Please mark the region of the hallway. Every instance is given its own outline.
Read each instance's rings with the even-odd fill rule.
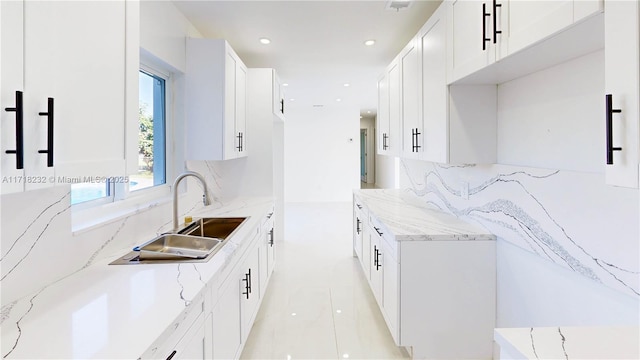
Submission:
[[[265,297],[241,357],[245,359],[396,359],[407,356],[394,344],[356,258],[352,256],[352,203],[289,203],[285,205],[286,219],[286,235],[284,243],[278,243],[276,266]]]

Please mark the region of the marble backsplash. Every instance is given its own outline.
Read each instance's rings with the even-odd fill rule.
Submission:
[[[70,201],[70,185],[20,193],[1,195],[1,260],[1,303],[4,311],[16,300],[29,294],[37,293],[51,284],[61,280],[89,266],[98,260],[120,254],[123,249],[134,246],[170,229],[172,225],[172,204],[169,197],[134,206],[128,213],[88,228],[72,231],[72,207]],[[201,173],[205,177],[215,208],[220,206],[235,194],[226,194],[222,184],[224,166],[219,162],[207,162],[202,161],[188,163],[188,169]],[[194,178],[187,178],[187,195],[180,197],[179,218],[202,207],[202,187]]]
[[[504,240],[594,281],[640,299],[640,233],[639,194],[637,189],[629,189],[605,185],[603,174],[540,169],[500,165],[470,165],[452,166],[412,160],[401,160],[400,183],[402,189],[417,196],[420,200],[436,208],[485,227],[500,240]]]

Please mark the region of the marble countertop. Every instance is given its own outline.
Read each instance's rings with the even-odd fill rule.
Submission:
[[[354,190],[354,195],[378,221],[384,224],[395,237],[396,241],[422,241],[427,240],[436,241],[459,240],[496,240],[495,236],[479,226],[468,223],[450,214],[428,208],[427,204],[422,204],[412,195],[400,190],[390,189],[369,189],[365,190]]]
[[[232,256],[252,239],[265,216],[273,205],[273,199],[269,198],[236,199],[218,208],[207,207],[193,214],[194,218],[209,216],[249,217],[222,249],[206,263],[194,263],[147,265],[107,265],[131,249],[124,249],[116,255],[98,262],[75,274],[42,289],[3,308],[2,319],[2,354],[9,358],[47,358],[70,359],[105,358],[135,359],[143,355],[156,340],[168,337],[167,331],[190,305],[193,300],[200,298],[207,283],[218,280],[215,275],[221,274],[229,263]]]
[[[524,328],[499,328],[494,330],[494,339],[505,353],[511,358],[526,359],[640,359],[640,327],[612,327],[546,327]]]

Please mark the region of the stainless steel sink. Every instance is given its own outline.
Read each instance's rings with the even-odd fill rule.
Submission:
[[[135,248],[130,252],[110,263],[110,265],[124,265],[193,262],[207,262],[226,242],[248,218],[244,217],[235,217],[233,218],[204,218],[198,219],[174,233],[163,234]]]
[[[164,234],[138,247],[140,259],[154,259],[161,260],[165,259],[172,260],[183,259],[187,258],[194,259],[205,259],[216,247],[222,243],[222,239],[207,238],[198,236],[175,234]]]

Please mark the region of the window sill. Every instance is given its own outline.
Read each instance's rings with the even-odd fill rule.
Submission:
[[[141,213],[161,205],[164,205],[172,202],[172,196],[168,186],[164,190],[157,189],[151,193],[137,196],[85,209],[72,210],[72,235],[79,235],[103,226],[116,222],[133,215]],[[183,197],[187,193],[181,193],[178,197]],[[169,209],[166,215],[170,215],[172,209]]]

